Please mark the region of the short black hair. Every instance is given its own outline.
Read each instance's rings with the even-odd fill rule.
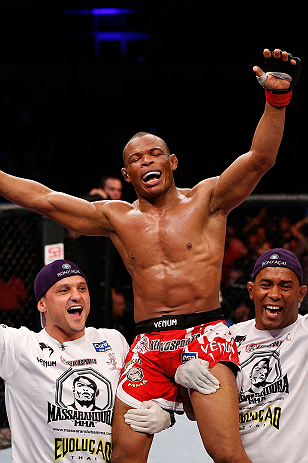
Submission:
[[[81,380],[81,378],[84,379],[90,383],[89,386],[96,392],[98,388],[97,385],[94,380],[91,379],[86,376],[81,375],[77,377],[73,380],[73,387],[75,387],[76,382]]]
[[[167,150],[168,154],[169,155],[170,155],[170,151],[167,144],[166,143],[162,138],[154,134],[148,132],[144,132],[140,131],[142,132],[137,132],[136,134],[132,136],[125,146],[122,154],[124,166],[125,166],[125,151],[126,147],[133,139],[137,138],[141,138],[145,136],[150,135],[155,137],[161,140],[164,144]]]

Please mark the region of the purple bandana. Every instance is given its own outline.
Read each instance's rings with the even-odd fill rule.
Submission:
[[[301,285],[303,285],[303,273],[301,265],[298,259],[294,253],[286,249],[280,248],[274,248],[263,253],[257,260],[254,266],[253,273],[253,282],[257,275],[263,268],[270,267],[282,267],[287,268],[293,271],[297,276]]]
[[[41,299],[52,286],[58,281],[64,278],[73,276],[78,275],[82,276],[86,281],[88,283],[87,279],[85,275],[77,265],[72,262],[67,260],[60,259],[56,260],[42,268],[35,278],[34,283],[34,289],[35,295],[37,302]],[[46,321],[44,313],[40,312],[42,329],[46,326]]]
[[[56,260],[42,268],[35,278],[34,283],[34,290],[37,302],[41,299],[50,288],[58,281],[64,278],[77,275],[81,275],[87,282],[87,278],[77,265],[72,262],[67,260],[60,259]]]

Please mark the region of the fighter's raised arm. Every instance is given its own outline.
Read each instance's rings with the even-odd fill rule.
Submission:
[[[266,98],[265,110],[255,132],[250,150],[235,160],[219,177],[212,196],[211,211],[223,210],[226,214],[246,199],[253,190],[263,175],[274,165],[283,134],[285,118],[285,107],[290,101],[293,88],[299,77],[301,62],[299,58],[294,58],[286,52],[276,49],[271,53],[268,49],[264,49],[264,71],[256,65],[253,69],[260,84],[265,88]]]
[[[108,235],[113,228],[104,212],[104,207],[107,202],[103,201],[92,203],[79,198],[62,193],[56,192],[41,184],[32,180],[25,179],[13,176],[0,171],[0,194],[10,201],[25,208],[46,216],[51,218],[65,227],[83,234],[90,235]]]

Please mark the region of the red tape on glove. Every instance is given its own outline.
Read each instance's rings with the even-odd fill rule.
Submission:
[[[270,91],[266,89],[265,88],[266,100],[270,105],[271,105],[275,107],[283,107],[287,106],[290,103],[292,95],[292,91],[287,93],[281,94],[275,94]]]

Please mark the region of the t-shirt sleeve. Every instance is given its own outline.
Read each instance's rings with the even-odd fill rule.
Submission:
[[[25,328],[21,328],[19,329],[8,327],[5,325],[0,325],[0,376],[6,381],[8,381],[18,366],[20,355],[22,351],[26,336]]]

